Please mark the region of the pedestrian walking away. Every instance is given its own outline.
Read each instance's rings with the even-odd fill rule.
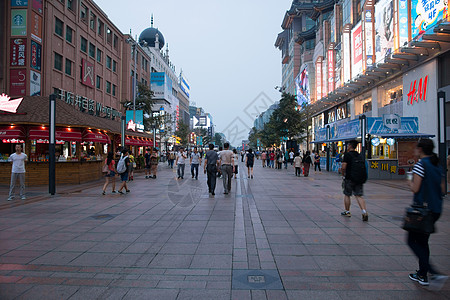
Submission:
[[[206,152],[205,157],[204,167],[204,171],[207,175],[207,180],[208,190],[210,194],[215,195],[216,180],[217,172],[218,158],[219,160],[218,155],[216,151],[214,151],[214,144],[209,144],[209,151]]]
[[[267,154],[264,150],[261,155],[262,165],[263,168],[266,167]]]
[[[229,143],[228,142],[224,143],[224,150],[220,152],[219,165],[221,167],[223,179],[224,193],[224,194],[228,194],[231,190],[231,180],[233,175],[234,167],[234,156],[233,152],[229,149]]]
[[[363,198],[363,185],[366,181],[367,177],[367,170],[363,156],[356,151],[358,143],[356,140],[348,141],[347,147],[348,151],[344,155],[342,167],[344,202],[345,210],[341,214],[342,216],[351,217],[350,208],[351,201],[350,198],[354,194],[362,213],[362,220],[368,222],[368,214],[366,208],[366,204]]]
[[[197,181],[198,179],[198,172],[199,166],[201,163],[201,157],[199,152],[198,151],[197,147],[195,147],[193,152],[192,152],[190,157],[191,173],[193,179],[194,177]]]
[[[173,169],[174,162],[176,157],[175,153],[172,151],[170,151],[168,158],[168,167],[172,168]]]
[[[144,156],[145,162],[145,177],[146,179],[150,178],[151,172],[150,173],[151,166],[150,161],[151,153],[151,149],[149,148],[147,148]]]
[[[316,172],[318,167],[319,172],[321,172],[320,160],[320,156],[318,150],[316,153],[315,151],[314,158],[314,171]]]
[[[185,163],[185,161],[187,157],[186,153],[184,152],[184,148],[180,147],[179,152],[177,153],[175,165],[177,166],[177,171],[178,179],[184,179]]]
[[[12,162],[11,177],[10,187],[8,201],[14,200],[15,194],[15,189],[16,181],[19,180],[20,188],[20,196],[22,200],[26,200],[25,191],[25,175],[26,171],[25,168],[25,164],[27,160],[27,155],[22,152],[22,144],[16,144],[15,149],[15,153],[11,154],[7,161]]]
[[[158,165],[159,162],[158,151],[156,148],[152,148],[150,154],[150,174],[148,178],[151,178],[156,179],[157,175]]]
[[[102,195],[106,195],[106,189],[110,182],[112,185],[112,193],[116,193],[115,188],[115,179],[116,173],[114,157],[114,153],[112,152],[108,152],[107,158],[104,165],[107,167],[107,171],[105,174],[105,182],[102,189]]]
[[[233,174],[234,172],[234,176],[235,180],[237,178],[238,170],[238,163],[239,159],[238,157],[237,150],[235,149],[233,149],[234,168]]]
[[[269,155],[269,166],[270,168],[274,168],[274,164],[276,156],[274,152],[272,150]]]
[[[309,174],[310,167],[312,163],[311,154],[310,156],[310,151],[306,151],[305,155],[303,157],[302,161],[303,169],[303,173],[306,178],[307,176],[308,178]]]
[[[445,178],[444,171],[439,165],[439,157],[433,152],[434,146],[433,141],[429,139],[423,139],[419,141],[415,150],[415,156],[421,159],[416,163],[413,169],[413,176],[409,184],[411,190],[414,194],[413,200],[413,204],[421,206],[426,204],[432,215],[434,224],[438,220],[442,212],[443,195],[445,194]],[[411,231],[409,231],[407,241],[410,248],[417,257],[419,261],[419,270],[409,275],[410,279],[417,282],[422,285],[430,285],[439,290],[444,284],[448,277],[439,273],[436,269],[430,262],[430,255],[429,242],[430,234]]]
[[[296,153],[295,155],[294,162],[295,171],[295,175],[299,177],[301,176],[302,159],[299,154],[300,153]]]
[[[291,149],[291,151],[289,153],[289,161],[291,164],[292,166],[293,164],[293,163],[295,156],[295,152],[294,154],[293,149]]]
[[[132,153],[129,152],[129,157],[130,163],[128,169],[129,167],[129,176],[128,180],[131,181],[135,180],[134,179],[134,171],[136,164],[135,159]]]
[[[118,193],[123,194],[123,190],[124,188],[127,193],[131,191],[128,189],[127,182],[128,181],[130,160],[128,156],[128,150],[123,148],[121,157],[117,165],[117,171],[120,175],[122,184],[121,185],[118,191]]]
[[[246,156],[246,161],[245,163],[248,169],[248,178],[252,178],[253,180],[253,171],[254,159],[254,155],[252,149],[250,148]]]

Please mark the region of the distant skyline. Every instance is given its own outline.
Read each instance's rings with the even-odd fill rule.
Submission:
[[[260,1],[252,0],[244,1],[232,0],[224,1],[204,0],[182,1],[139,1],[93,0],[106,13],[111,21],[124,33],[129,33],[131,28],[133,38],[139,36],[142,31],[150,26],[151,15],[154,15],[154,24],[162,33],[169,48],[170,60],[176,65],[176,74],[179,75],[181,69],[190,83],[191,89],[190,101],[203,108],[212,115],[216,132],[223,132],[236,147],[236,140],[240,139],[245,130],[245,137],[253,124],[252,118],[266,106],[280,99],[280,93],[273,87],[281,85],[281,52],[273,46],[278,33],[282,30],[280,26],[285,13],[290,7],[292,0],[266,0]],[[231,134],[232,127],[235,133],[239,130],[240,134]],[[251,103],[256,99],[255,105]]]

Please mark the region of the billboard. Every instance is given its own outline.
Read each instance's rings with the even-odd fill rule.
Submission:
[[[315,101],[317,101],[321,99],[323,95],[323,89],[322,91],[323,85],[322,76],[322,60],[320,57],[316,62],[316,71],[315,75],[316,83],[316,97]]]
[[[412,10],[411,9],[412,31],[412,39],[419,35],[423,33],[428,29],[436,25],[440,20],[445,19],[449,19],[449,5],[448,1],[440,0],[411,0],[411,4]]]
[[[159,99],[164,99],[165,72],[152,72],[151,75],[151,89],[154,94],[154,98]]]
[[[40,96],[41,94],[41,74],[32,70],[30,70],[30,96]]]
[[[10,96],[25,96],[26,94],[26,69],[10,69]]]
[[[376,61],[379,62],[385,59],[386,54],[390,54],[394,47],[394,5],[393,0],[380,0],[375,6],[375,24],[376,36],[375,43]]]
[[[372,23],[373,19],[372,15],[372,11],[369,9],[370,10],[366,10],[364,15],[365,21],[364,28],[365,50],[366,60],[365,64],[366,64],[365,68],[372,67],[373,65],[373,25]]]
[[[190,86],[186,78],[182,75],[180,77],[180,87],[182,90],[188,97],[189,99],[190,93]]]
[[[344,32],[343,34],[342,45],[342,49],[343,69],[343,82],[348,82],[351,78],[351,54],[350,47],[351,43],[350,38],[350,32]]]
[[[19,66],[23,66],[23,68],[26,64],[26,49],[27,39],[17,38],[15,39],[11,39],[10,44],[10,66],[15,67]]]
[[[11,35],[14,36],[25,36],[27,33],[26,29],[27,23],[27,10],[25,9],[12,9],[11,12]]]
[[[30,64],[32,68],[38,71],[41,71],[41,54],[42,50],[41,49],[41,45],[35,42],[36,41],[31,41],[31,59]]]
[[[399,40],[399,46],[401,47],[407,45],[409,38],[409,32],[408,13],[409,15],[408,1],[406,0],[399,0],[398,15],[399,13],[399,32],[398,36]]]
[[[136,110],[135,113],[135,120],[133,120],[134,111],[132,110],[127,110],[126,113],[126,119],[127,129],[135,131],[143,132],[144,131],[144,127],[143,120],[144,120],[143,115],[143,110]]]
[[[11,7],[27,7],[28,5],[28,0],[11,0]]]
[[[335,83],[334,84],[335,78],[335,70],[334,59],[335,61],[334,55],[334,51],[333,49],[329,49],[327,55],[327,63],[328,83],[328,92],[330,92],[334,91],[334,87]]]
[[[42,42],[42,17],[34,11],[32,12],[31,25],[31,37],[40,43]]]
[[[360,21],[353,29],[351,34],[352,36],[352,76],[355,77],[359,74],[362,73],[363,66],[362,65],[363,54],[362,35],[362,24]]]
[[[82,84],[86,85],[93,88],[95,87],[94,74],[94,65],[86,60],[84,59],[82,59],[82,71],[81,69],[82,75]]]
[[[297,95],[297,101],[298,105],[302,106],[305,104],[310,104],[310,90],[308,74],[308,68],[306,64],[305,64],[299,73],[295,80],[296,89]]]

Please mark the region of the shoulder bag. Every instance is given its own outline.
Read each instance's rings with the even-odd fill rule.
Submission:
[[[434,222],[433,217],[430,210],[426,206],[418,205],[412,205],[406,209],[406,211],[402,228],[407,231],[425,234],[430,234],[435,232]]]

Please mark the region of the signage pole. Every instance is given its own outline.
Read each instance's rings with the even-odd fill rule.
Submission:
[[[133,121],[136,125],[136,98],[137,78],[136,70],[137,60],[137,44],[135,39],[133,46],[134,52],[134,67],[133,86]],[[137,40],[137,35],[136,38]]]
[[[446,160],[446,135],[447,137],[446,128],[447,124],[446,123],[446,108],[445,110],[446,95],[444,91],[439,91],[438,94],[438,150],[439,160],[441,165],[445,170],[447,169]],[[447,188],[447,177],[445,182],[446,190],[441,192],[446,194]],[[444,172],[446,177],[448,172]]]
[[[51,94],[49,98],[50,102],[49,103],[49,192],[51,195],[55,195],[55,191],[56,187],[55,184],[56,180],[56,173],[55,168],[56,164],[55,147],[55,128],[56,106],[56,94]]]
[[[326,166],[326,171],[330,171],[330,147],[331,143],[327,141],[330,140],[330,125],[327,125],[326,127],[326,131],[327,149]]]
[[[359,118],[360,120],[361,138],[361,152],[364,162],[366,158],[366,156],[365,158],[366,146],[366,117],[365,115],[361,115]]]
[[[125,148],[125,131],[126,121],[126,117],[122,115],[121,118],[121,144],[122,148]]]
[[[153,147],[155,150],[156,146],[156,126],[154,123],[153,128]]]

